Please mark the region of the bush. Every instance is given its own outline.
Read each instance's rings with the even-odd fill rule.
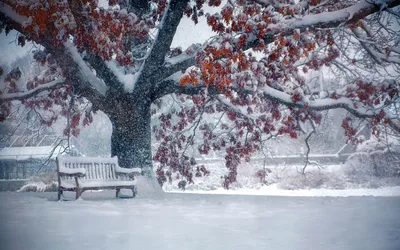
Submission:
[[[320,188],[337,189],[342,189],[346,188],[346,180],[339,175],[335,173],[327,172],[319,169],[317,170],[313,170],[309,171],[304,175],[300,173],[293,173],[287,176],[278,183],[278,186],[283,189],[293,190],[298,189],[316,189]]]
[[[364,142],[359,148],[358,152],[350,156],[347,160],[344,167],[345,174],[354,177],[364,178],[377,177],[400,177],[400,150],[396,147],[385,147],[376,143],[374,147],[371,146],[371,140]]]

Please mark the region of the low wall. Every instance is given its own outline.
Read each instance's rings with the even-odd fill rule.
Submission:
[[[25,180],[0,180],[0,192],[5,191],[15,191],[19,190],[22,186],[26,184],[27,181]]]

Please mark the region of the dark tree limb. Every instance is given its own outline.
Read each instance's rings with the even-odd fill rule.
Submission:
[[[154,82],[154,80],[158,78],[157,75],[161,65],[164,63],[165,57],[169,50],[174,36],[180,21],[187,6],[188,0],[171,0],[164,15],[160,24],[160,27],[157,36],[145,61],[141,67],[140,75],[137,80],[137,85],[136,83],[135,88],[137,87],[139,92],[142,92],[144,88],[149,88]]]
[[[124,88],[123,84],[119,81],[115,74],[109,69],[103,59],[99,56],[89,52],[87,57],[85,58],[88,63],[95,69],[97,77],[101,78],[106,84],[110,89],[109,91],[116,92],[123,92]]]
[[[142,15],[143,15],[150,12],[150,1],[146,0],[126,0],[128,3],[128,11],[132,11],[137,14]]]

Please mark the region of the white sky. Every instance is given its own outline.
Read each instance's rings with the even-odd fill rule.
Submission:
[[[16,31],[12,31],[6,36],[4,30],[0,35],[0,64],[3,68],[6,65],[10,65],[14,62],[19,58],[24,56],[25,55],[34,48],[33,44],[29,43],[28,43],[23,47],[17,45],[17,40],[18,34]]]

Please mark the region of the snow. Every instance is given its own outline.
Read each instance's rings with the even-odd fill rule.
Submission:
[[[141,169],[139,168],[129,168],[131,169],[125,168],[121,168],[118,164],[118,157],[114,156],[115,157],[85,157],[65,156],[59,156],[58,159],[59,159],[60,165],[64,165],[65,163],[78,164],[114,164],[116,168],[116,172],[125,173],[134,173],[136,172],[141,173]]]
[[[21,161],[31,159],[41,159],[46,158],[50,156],[52,159],[55,158],[57,153],[63,151],[63,147],[56,147],[56,149],[52,146],[41,146],[39,147],[12,147],[6,148],[8,147],[2,148],[0,150],[0,160],[19,160]],[[50,155],[53,151],[54,150],[54,154]]]
[[[56,249],[60,250],[81,249],[91,250],[112,249],[161,249],[166,250],[195,249],[239,249],[271,249],[275,250],[292,249],[300,250],[317,249],[331,250],[335,249],[346,250],[393,250],[400,249],[400,239],[399,235],[400,217],[399,211],[400,203],[399,197],[315,197],[311,198],[301,197],[237,196],[188,194],[167,194],[163,197],[156,198],[139,197],[132,199],[114,199],[115,191],[105,192],[84,192],[82,200],[65,202],[55,202],[57,193],[22,193],[6,192],[0,193],[0,240],[3,250],[25,249],[34,250]]]
[[[115,171],[121,173],[141,173],[142,171],[142,169],[140,168],[122,168],[118,165],[116,165],[116,167]]]
[[[368,1],[359,1],[358,3],[351,6],[337,11],[327,12],[311,15],[307,15],[298,20],[288,22],[292,22],[288,26],[294,29],[301,27],[310,27],[317,24],[322,23],[338,22],[347,20],[351,20],[355,14],[360,13],[367,9],[371,8],[371,3]]]
[[[269,196],[278,196],[301,197],[340,197],[363,196],[391,197],[400,197],[400,186],[390,187],[385,187],[374,189],[361,188],[357,189],[348,189],[342,190],[326,189],[322,188],[318,189],[306,189],[288,190],[280,189],[277,184],[273,184],[268,186],[263,186],[257,189],[243,188],[236,190],[227,190],[222,188],[222,187],[215,190],[188,190],[183,192],[190,193],[204,194],[233,195],[246,195]],[[172,193],[181,193],[184,191],[169,191]]]
[[[0,35],[0,49],[0,62],[1,68],[2,66],[4,70],[8,70],[5,68],[10,68],[16,62],[22,58],[25,58],[28,53],[34,49],[34,47],[32,44],[28,43],[23,47],[17,45],[17,41],[18,33],[14,30],[7,35],[6,35],[4,30]]]
[[[27,17],[20,15],[13,10],[10,6],[2,2],[0,2],[0,12],[4,14],[5,16],[18,23],[22,25],[24,25],[24,23],[29,21],[29,19]]]
[[[69,51],[74,61],[78,64],[80,72],[83,78],[91,84],[93,88],[95,88],[99,93],[103,95],[107,92],[108,88],[105,83],[95,76],[95,75],[92,71],[86,64],[83,60],[76,48],[70,41],[65,41],[64,44],[65,48]]]
[[[71,174],[81,174],[85,175],[86,174],[86,170],[83,168],[73,168],[75,169],[64,167],[63,163],[62,165],[61,163],[59,166],[59,171],[60,173]]]
[[[122,186],[131,186],[136,185],[137,181],[135,180],[129,181],[123,180],[87,180],[79,178],[78,177],[79,186],[84,188],[89,187],[95,188],[96,187],[104,187],[111,186],[109,187]],[[65,188],[75,188],[76,186],[75,180],[63,180],[62,178],[61,182],[61,186]]]
[[[78,163],[87,164],[118,164],[118,158],[116,157],[83,157],[65,156],[59,157],[60,165],[61,164],[67,163],[76,164],[80,164]]]
[[[63,77],[54,80],[45,84],[40,85],[34,89],[22,92],[11,93],[3,94],[0,95],[0,99],[4,100],[7,99],[15,99],[22,98],[28,96],[30,96],[41,91],[41,90],[50,89],[57,85],[58,85],[64,82],[65,80],[65,78],[61,78]]]
[[[135,74],[125,73],[124,71],[126,70],[122,67],[119,67],[116,62],[117,61],[106,61],[105,63],[109,69],[113,72],[120,82],[123,83],[124,87],[127,92],[132,92],[134,88],[138,75],[140,75],[140,71]]]

